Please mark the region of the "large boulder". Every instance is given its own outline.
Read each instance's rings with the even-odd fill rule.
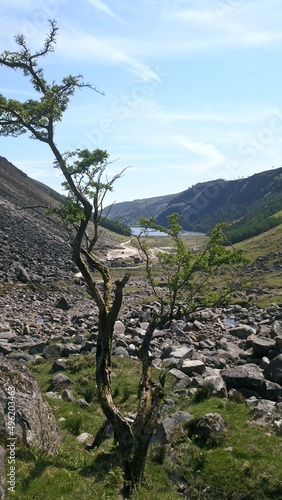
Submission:
[[[158,427],[156,437],[158,442],[163,443],[161,444],[166,444],[170,443],[172,437],[174,432],[179,425],[187,422],[192,419],[192,415],[187,412],[179,411],[165,418]]]
[[[280,385],[282,385],[282,354],[280,354],[277,356],[272,360],[270,362],[267,366],[264,371],[264,374],[267,379]]]
[[[0,361],[0,433],[11,437],[12,436],[17,438],[24,444],[44,451],[51,455],[57,452],[60,442],[60,436],[56,420],[47,402],[43,400],[38,384],[26,366],[1,356]]]
[[[250,363],[232,368],[227,368],[223,370],[221,374],[226,384],[228,389],[236,389],[240,391],[245,390],[257,392],[260,396],[264,393],[266,386],[265,381],[262,370],[258,366],[254,364]]]

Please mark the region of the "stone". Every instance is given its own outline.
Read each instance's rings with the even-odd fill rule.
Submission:
[[[69,385],[72,383],[70,378],[64,374],[60,373],[57,373],[50,381],[50,389],[56,389],[56,390],[64,388],[64,387]]]
[[[203,373],[205,369],[205,363],[199,360],[184,360],[182,365],[181,369],[185,374],[189,376],[193,374],[194,373],[202,374]]]
[[[48,404],[42,397],[38,384],[31,374],[27,367],[20,363],[1,357],[0,362],[0,432],[4,434],[9,434],[8,421],[8,411],[15,411],[15,419],[14,436],[18,438],[23,444],[42,450],[49,454],[53,454],[57,452],[61,439],[56,420]]]
[[[280,354],[273,359],[272,359],[264,371],[264,374],[267,379],[271,381],[279,384],[282,385],[282,354]]]
[[[175,348],[170,352],[169,356],[173,358],[183,359],[183,360],[187,359],[191,359],[195,351],[194,349],[190,347],[183,346],[181,347]]]
[[[29,354],[33,355],[41,353],[43,353],[44,350],[47,345],[47,342],[38,342],[38,343],[31,345],[30,345],[28,350]]]
[[[54,358],[59,358],[61,357],[64,346],[62,344],[58,343],[56,344],[50,344],[44,348],[43,352],[43,356],[47,359]]]
[[[282,338],[282,321],[279,321],[277,320],[273,322],[271,329],[271,334],[272,338],[278,337],[277,336]]]
[[[230,328],[229,333],[232,335],[241,339],[247,339],[249,335],[254,334],[256,333],[255,329],[248,325],[239,324],[238,326]]]
[[[266,385],[262,370],[256,365],[251,363],[240,366],[236,366],[233,368],[227,368],[223,370],[221,374],[227,386],[228,390],[233,388],[239,390],[245,389],[257,392],[258,394],[262,394],[265,390]]]
[[[210,376],[207,376],[204,380],[204,384],[211,384],[213,387],[213,395],[215,396],[224,398],[227,397],[227,390],[226,385],[223,379],[220,375],[214,375]]]
[[[55,304],[55,307],[61,309],[65,311],[69,310],[71,307],[68,301],[65,297],[61,297]]]
[[[125,327],[123,323],[121,322],[123,321],[117,320],[115,323],[114,329],[114,333],[117,335],[121,335],[124,334],[125,330]]]
[[[179,411],[165,418],[157,428],[156,437],[157,441],[163,444],[167,444],[170,443],[173,433],[178,425],[186,423],[192,419],[192,415],[187,412]]]
[[[90,447],[92,447],[94,440],[94,436],[89,433],[85,432],[84,432],[77,436],[76,440],[82,445],[87,448]]]
[[[188,436],[191,437],[196,436],[205,442],[213,441],[222,436],[226,431],[228,426],[220,414],[216,413],[208,413],[197,419],[193,419],[188,423],[186,428],[188,432]]]
[[[262,358],[263,356],[267,356],[269,352],[270,351],[275,348],[276,344],[275,340],[269,338],[259,337],[255,335],[252,335],[251,345],[253,349],[255,356]]]
[[[71,402],[75,401],[75,396],[74,398],[73,392],[67,389],[65,389],[62,394],[62,398],[64,401]]]
[[[6,500],[7,496],[7,492],[5,482],[6,475],[5,472],[5,458],[6,452],[2,446],[0,446],[0,499],[2,500]]]
[[[25,270],[22,266],[18,265],[15,269],[16,276],[18,280],[19,281],[23,283],[27,283],[30,281],[30,277],[29,274],[26,269]]]
[[[112,354],[113,356],[124,357],[129,357],[129,354],[127,350],[123,347],[117,347],[113,349]]]

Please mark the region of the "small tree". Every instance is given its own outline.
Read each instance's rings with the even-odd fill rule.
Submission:
[[[96,356],[96,378],[100,405],[106,417],[111,424],[118,444],[124,477],[123,495],[129,497],[133,489],[143,478],[149,443],[156,426],[164,395],[164,376],[160,376],[158,383],[152,381],[152,360],[149,354],[150,343],[155,328],[166,318],[172,319],[175,311],[175,306],[181,297],[190,297],[190,306],[193,308],[207,280],[220,266],[240,263],[242,256],[237,252],[231,252],[220,245],[221,226],[216,228],[205,251],[195,257],[192,251],[186,248],[181,239],[179,220],[176,216],[170,217],[168,234],[173,237],[175,244],[172,254],[159,253],[158,257],[160,265],[167,275],[167,294],[160,295],[162,304],[161,314],[154,317],[150,323],[139,352],[142,367],[139,388],[139,401],[136,416],[132,425],[120,412],[113,401],[111,372],[112,366],[112,347],[114,326],[122,305],[123,291],[129,279],[129,273],[113,283],[110,268],[95,254],[95,248],[99,235],[99,225],[101,221],[103,200],[108,191],[112,190],[114,182],[119,179],[123,171],[109,180],[106,175],[109,155],[105,150],[78,150],[62,154],[55,143],[55,126],[62,118],[75,91],[84,87],[98,91],[90,85],[83,82],[81,75],[64,77],[61,83],[49,83],[45,80],[43,69],[38,66],[39,60],[53,51],[56,42],[57,28],[55,21],[51,21],[49,33],[41,50],[31,54],[23,35],[17,35],[16,40],[19,49],[13,52],[5,51],[0,56],[0,65],[21,71],[24,77],[29,78],[31,85],[39,97],[21,102],[0,95],[0,135],[16,137],[29,132],[30,137],[46,144],[54,154],[55,164],[63,174],[68,195],[67,203],[62,209],[63,218],[69,229],[72,258],[84,278],[90,295],[99,310],[99,325]],[[149,279],[157,294],[159,293],[155,282],[148,249],[142,243]],[[102,281],[102,288],[98,284],[92,271],[94,269],[98,273]],[[157,227],[152,220],[149,225]],[[168,304],[167,317],[164,310]]]
[[[149,346],[156,322],[152,322],[147,331],[140,349],[140,357],[142,364],[142,371],[139,389],[139,404],[136,418],[131,425],[114,404],[112,393],[111,369],[112,365],[112,346],[114,326],[122,304],[124,288],[129,280],[129,274],[125,274],[121,279],[112,283],[110,268],[94,254],[94,248],[99,236],[99,225],[102,215],[102,206],[105,195],[112,188],[115,181],[121,176],[122,172],[109,180],[105,176],[105,170],[108,164],[108,155],[106,151],[98,150],[92,151],[78,150],[64,154],[60,152],[55,142],[55,126],[62,118],[68,106],[70,98],[76,90],[85,87],[93,89],[92,85],[83,83],[81,75],[64,77],[60,84],[53,82],[49,84],[45,79],[43,69],[38,66],[39,60],[53,51],[56,42],[57,28],[55,21],[51,21],[49,33],[41,50],[31,54],[23,35],[17,35],[16,40],[19,49],[13,52],[5,51],[0,56],[0,65],[8,67],[15,71],[20,70],[24,77],[28,78],[39,98],[20,102],[0,95],[0,135],[16,137],[25,133],[30,133],[30,137],[46,144],[54,154],[56,167],[60,168],[65,178],[65,187],[69,194],[68,200],[62,211],[67,226],[72,229],[70,241],[72,249],[72,259],[79,269],[86,283],[90,295],[98,307],[99,315],[99,326],[96,356],[96,377],[99,401],[105,416],[111,424],[118,444],[124,476],[123,496],[128,497],[135,487],[143,478],[148,446],[159,415],[159,410],[163,400],[163,380],[156,383],[152,383],[151,363],[149,352]],[[91,269],[98,271],[103,283],[102,290],[98,285]]]
[[[172,320],[181,309],[185,312],[192,312],[201,307],[215,305],[221,302],[237,290],[241,290],[249,282],[249,278],[244,271],[240,273],[240,268],[247,262],[241,250],[237,250],[233,247],[229,248],[223,245],[225,223],[220,223],[214,228],[204,249],[200,251],[193,249],[186,245],[181,234],[180,216],[177,212],[168,217],[168,227],[160,226],[154,218],[142,218],[139,225],[143,228],[137,239],[141,257],[145,261],[148,278],[154,292],[161,305],[161,316],[168,320]],[[168,251],[160,251],[154,257],[148,246],[146,238],[149,230],[160,231],[170,236],[173,241],[173,247]],[[160,287],[159,277],[161,273],[164,285]],[[220,269],[220,275],[215,282],[216,275]]]

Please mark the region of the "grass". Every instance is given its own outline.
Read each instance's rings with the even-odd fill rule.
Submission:
[[[176,500],[183,498],[182,494],[189,492],[189,500],[221,499],[232,500],[252,499],[257,500],[282,498],[282,438],[269,434],[267,430],[247,423],[250,417],[248,409],[245,405],[211,397],[208,389],[202,396],[189,399],[183,394],[177,398],[173,411],[180,410],[189,412],[196,418],[206,413],[215,412],[220,413],[229,426],[223,438],[207,443],[201,442],[195,438],[189,438],[185,428],[176,430],[171,446],[152,445],[146,465],[146,484],[133,494],[132,500]],[[68,500],[72,498],[99,499],[118,499],[122,481],[122,473],[116,458],[116,450],[113,440],[107,440],[100,447],[89,452],[76,442],[76,435],[81,432],[88,432],[95,435],[104,421],[104,417],[97,401],[94,380],[95,359],[93,355],[72,357],[72,364],[65,372],[72,380],[71,389],[77,398],[85,394],[87,383],[90,387],[89,408],[80,408],[76,402],[47,399],[59,423],[63,440],[58,454],[52,457],[40,452],[22,447],[17,449],[17,484],[16,493],[10,495],[9,499],[26,500]],[[128,358],[114,358],[113,369],[113,390],[116,403],[124,415],[135,411],[137,403],[137,390],[140,373],[140,362]],[[53,375],[50,371],[53,362],[48,361],[41,365],[32,365],[31,368],[43,391],[48,387],[50,379]],[[167,392],[172,398],[173,379],[168,375],[167,384]]]

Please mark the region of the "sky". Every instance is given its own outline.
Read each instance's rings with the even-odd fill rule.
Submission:
[[[282,0],[24,0],[1,0],[0,51],[16,49],[14,35],[23,34],[29,47],[35,51],[42,47],[49,28],[48,20],[56,19],[59,30],[55,51],[41,61],[47,80],[59,82],[66,74],[83,75],[84,81],[96,87],[103,95],[87,88],[77,91],[71,100],[62,122],[56,127],[56,142],[61,152],[87,148],[108,150],[111,163],[107,170],[109,178],[128,167],[106,199],[106,204],[178,193],[198,183],[221,178],[228,180],[246,177],[265,170],[280,167],[282,162],[282,93],[281,89],[282,69]],[[0,137],[0,154],[32,177],[61,192],[62,178],[58,170],[53,168],[53,158],[48,146],[31,139],[26,135],[15,138]],[[7,97],[20,100],[35,98],[35,93],[28,81],[22,75],[0,66],[0,93]]]

